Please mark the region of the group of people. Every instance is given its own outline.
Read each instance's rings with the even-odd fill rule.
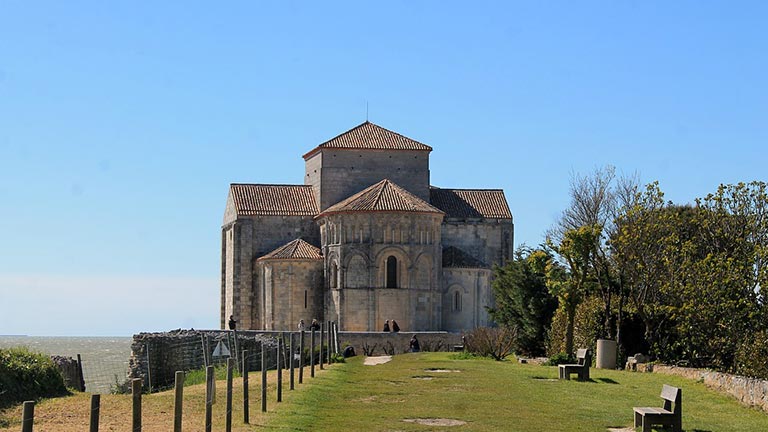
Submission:
[[[399,332],[400,328],[396,321],[392,319],[390,328],[390,320],[386,320],[384,326],[383,332]],[[415,333],[409,342],[410,352],[420,352],[420,345]],[[315,319],[313,319],[309,327],[309,331],[316,330],[314,331],[320,330],[320,323]],[[230,330],[236,330],[236,325],[237,321],[235,320],[233,315],[230,315],[228,325]],[[355,355],[354,348],[348,347],[344,353],[344,357],[353,356]],[[302,318],[297,325],[299,331],[305,331],[305,323]],[[351,348],[351,352],[346,352]]]
[[[400,328],[396,321],[394,319],[392,320],[391,321],[391,328],[390,325],[390,320],[386,320],[383,329],[384,332],[399,332]]]
[[[320,330],[321,327],[319,323],[316,319],[313,319],[308,329],[310,331],[316,331]],[[300,319],[299,323],[298,323],[297,328],[300,332],[301,331],[307,330],[305,326],[305,323],[303,319]]]

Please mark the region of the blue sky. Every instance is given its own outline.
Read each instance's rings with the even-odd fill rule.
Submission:
[[[121,335],[186,327],[218,327],[221,220],[229,182],[302,183],[304,152],[365,120],[367,102],[371,121],[432,146],[431,184],[442,187],[503,188],[516,221],[516,243],[537,244],[567,204],[569,177],[610,163],[623,173],[638,173],[642,182],[659,181],[668,198],[682,204],[714,191],[718,184],[767,179],[764,145],[768,136],[768,26],[768,4],[761,2],[678,1],[674,2],[411,2],[58,2],[0,1],[0,334],[61,335]]]

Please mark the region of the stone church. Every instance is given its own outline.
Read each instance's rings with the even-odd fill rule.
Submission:
[[[396,320],[403,331],[444,331],[457,332],[490,324],[486,308],[494,303],[491,288],[492,266],[513,259],[513,219],[504,194],[501,189],[456,189],[431,186],[429,160],[431,147],[367,121],[323,143],[305,154],[304,185],[230,184],[222,228],[221,323],[223,329],[232,314],[241,329],[294,331],[299,320],[337,321],[341,331],[381,331],[385,320]]]

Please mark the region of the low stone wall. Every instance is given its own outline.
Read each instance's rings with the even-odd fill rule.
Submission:
[[[742,403],[749,406],[754,406],[768,412],[768,381],[743,377],[702,369],[697,369],[663,365],[656,364],[653,368],[653,372],[684,377],[702,382],[709,387],[721,392],[728,394],[734,397]]]
[[[235,342],[235,332],[220,330],[176,330],[171,332],[149,333],[141,333],[133,336],[129,366],[128,379],[139,378],[144,379],[144,386],[153,390],[167,388],[173,385],[176,371],[186,371],[204,368],[206,361],[204,357],[206,350],[209,364],[224,363],[229,355],[214,356],[215,350],[219,347],[219,352],[225,347],[235,358],[235,346],[241,352],[245,350],[249,351],[248,360],[249,371],[261,370],[261,355],[262,345],[267,349],[266,363],[270,369],[276,367],[277,333],[242,331],[236,332],[237,342]]]
[[[77,360],[71,357],[54,355],[50,357],[61,373],[64,380],[65,385],[78,391],[85,391],[85,385],[80,367]]]
[[[357,355],[391,355],[409,352],[409,343],[412,336],[416,335],[422,351],[452,351],[455,346],[462,345],[462,335],[457,333],[437,332],[400,332],[396,333],[386,332],[339,332],[339,340],[342,351],[345,345],[353,346]]]
[[[261,369],[261,354],[262,344],[267,348],[266,364],[268,369],[276,369],[277,339],[291,333],[264,331],[187,330],[175,330],[170,332],[150,333],[141,333],[133,336],[128,379],[139,378],[144,379],[144,386],[153,390],[164,389],[173,386],[176,371],[189,371],[203,368],[205,363],[204,354],[207,350],[208,362],[216,364],[225,362],[227,356],[213,356],[217,346],[224,347],[235,357],[235,346],[241,352],[247,349],[249,370],[256,371]],[[408,352],[411,337],[416,333],[422,351],[452,351],[456,345],[462,345],[462,335],[444,332],[407,332],[395,333],[373,332],[339,332],[339,344],[341,351],[346,346],[353,346],[357,355],[390,355]],[[305,353],[310,343],[310,332],[305,332]],[[296,334],[295,352],[298,352],[298,334]],[[320,344],[319,333],[316,333],[316,344]],[[235,345],[235,334],[238,341]]]

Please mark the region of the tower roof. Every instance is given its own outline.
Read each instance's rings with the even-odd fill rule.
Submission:
[[[430,203],[446,213],[446,217],[467,219],[468,218],[485,218],[512,219],[512,215],[502,189],[445,189],[430,187]]]
[[[257,259],[257,261],[266,260],[294,260],[298,259],[303,260],[319,260],[323,259],[320,249],[312,245],[301,239],[296,239]]]
[[[370,122],[367,121],[321,144],[303,156],[305,160],[322,149],[332,149],[395,150],[432,151],[431,147]]]
[[[332,213],[347,212],[406,212],[443,213],[440,209],[436,208],[389,180],[385,179],[326,209],[321,215]]]
[[[319,212],[311,186],[305,185],[276,185],[254,184],[231,184],[230,189],[230,194],[238,215],[257,216],[315,216]]]

